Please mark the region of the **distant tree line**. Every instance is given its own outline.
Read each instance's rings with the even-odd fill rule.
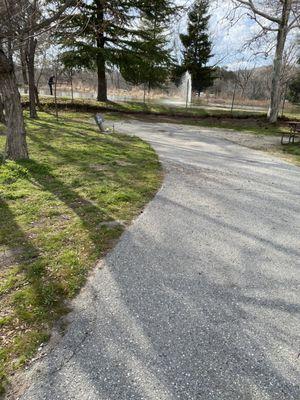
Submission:
[[[246,100],[266,100],[270,98],[272,81],[271,83],[272,70],[272,66],[265,66],[267,67],[246,68],[235,70],[234,71],[219,67],[215,68],[215,80],[213,85],[207,90],[217,98],[226,98],[231,97],[235,88],[239,98]],[[281,99],[285,96],[292,103],[300,103],[300,79],[299,68],[292,67],[287,75],[284,75],[281,84]]]
[[[296,103],[300,104],[300,57],[298,60],[298,65],[296,73],[290,81],[289,84],[288,89],[288,99],[294,103]]]

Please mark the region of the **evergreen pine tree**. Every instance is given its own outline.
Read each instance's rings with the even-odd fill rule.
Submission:
[[[182,71],[187,70],[191,73],[192,79],[192,89],[199,94],[202,91],[213,84],[213,69],[207,66],[207,63],[212,56],[212,44],[209,38],[208,29],[208,25],[210,16],[208,14],[209,0],[195,0],[192,6],[191,10],[188,14],[188,25],[187,34],[181,34],[180,37],[182,44],[184,48],[183,55]]]
[[[81,67],[97,71],[98,84],[97,97],[98,101],[107,101],[106,67],[108,63],[115,64],[118,54],[130,32],[128,28],[136,2],[128,0],[82,0],[71,17],[66,19],[58,34],[63,48],[69,48],[62,55],[62,60],[67,67]]]
[[[155,0],[151,2],[144,0],[82,0],[79,5],[75,14],[66,20],[59,34],[61,44],[69,49],[62,56],[63,62],[69,67],[82,67],[97,71],[98,79],[98,90],[97,99],[100,101],[107,101],[107,89],[105,72],[107,67],[113,65],[122,66],[124,63],[134,59],[134,52],[136,48],[133,44],[140,35],[139,31],[136,27],[136,20],[140,17],[141,13],[150,13],[156,4],[161,2],[168,3],[170,0]],[[167,14],[169,9],[160,8],[160,19]]]
[[[130,50],[120,66],[121,73],[125,80],[133,84],[138,85],[143,84],[145,89],[149,91],[154,88],[163,87],[170,74],[171,67],[173,63],[171,55],[171,50],[168,46],[168,39],[166,31],[170,22],[169,18],[177,12],[177,7],[173,5],[171,1],[167,0],[156,0],[143,10],[140,27],[137,32],[137,39],[131,43]]]

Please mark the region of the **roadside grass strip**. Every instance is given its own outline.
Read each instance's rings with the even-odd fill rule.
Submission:
[[[90,113],[60,113],[58,120],[52,114],[42,112],[37,120],[26,119],[30,160],[15,162],[9,161],[0,166],[0,343],[0,392],[4,390],[10,375],[30,359],[40,345],[48,339],[55,320],[68,311],[68,300],[75,296],[84,283],[89,272],[100,258],[104,256],[123,232],[125,226],[138,215],[160,186],[162,178],[162,172],[157,156],[150,146],[138,138],[115,134],[101,135]],[[5,136],[0,137],[0,149],[4,148]]]

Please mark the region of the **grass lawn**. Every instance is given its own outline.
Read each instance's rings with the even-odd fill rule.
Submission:
[[[107,221],[121,221],[128,224],[152,197],[160,185],[162,176],[160,165],[156,155],[149,145],[137,138],[119,135],[100,135],[89,113],[61,113],[58,122],[52,114],[39,113],[39,120],[26,120],[31,160],[17,163],[9,162],[0,166],[0,325],[1,332],[0,369],[0,392],[4,390],[7,377],[31,358],[40,344],[48,339],[51,326],[56,319],[67,311],[67,300],[73,297],[85,281],[89,271],[95,264],[112,246],[124,229],[123,224],[116,225],[102,224]],[[4,136],[0,136],[0,149],[4,147]]]
[[[195,126],[228,129],[239,132],[250,133],[260,136],[281,136],[283,132],[289,132],[288,120],[296,120],[300,121],[300,105],[290,105],[285,111],[284,118],[279,118],[278,124],[270,124],[267,119],[266,113],[260,111],[242,110],[236,110],[232,113],[227,109],[212,109],[203,107],[195,108],[188,108],[171,105],[165,105],[152,102],[147,103],[130,101],[126,102],[99,102],[95,100],[77,99],[72,103],[70,98],[58,98],[58,108],[67,110],[69,109],[90,111],[91,112],[105,112],[106,117],[110,119],[136,119],[140,118],[155,122],[162,122],[186,124]],[[298,149],[298,145],[290,146],[278,146],[277,153],[284,153],[289,155],[289,159],[293,162],[299,163],[299,158],[297,154]],[[53,111],[54,105],[53,97],[47,96],[41,98],[42,106]],[[28,103],[28,96],[23,96],[23,101]]]
[[[66,97],[59,97],[57,101],[59,109],[73,109],[77,111],[91,111],[93,112],[102,110],[107,112],[109,111],[120,112],[130,114],[149,114],[169,116],[173,117],[202,118],[200,119],[213,118],[243,119],[252,118],[266,120],[266,113],[262,111],[242,110],[235,110],[231,113],[230,109],[219,108],[210,108],[203,106],[187,108],[183,106],[170,105],[153,102],[137,102],[132,101],[114,102],[110,101],[106,102],[99,102],[95,100],[80,99],[76,98],[72,103],[71,99]],[[286,111],[285,118],[300,119],[300,106],[294,106],[294,108]],[[54,98],[49,96],[40,97],[41,104],[44,108],[54,109]],[[22,97],[24,104],[28,104],[28,96],[24,95]]]
[[[283,131],[288,131],[287,119],[300,120],[300,107],[295,105],[286,112],[283,119],[279,119],[278,124],[270,124],[265,113],[260,111],[236,110],[232,113],[227,109],[211,109],[203,107],[195,108],[188,108],[169,105],[158,104],[154,102],[145,103],[139,102],[99,102],[95,100],[77,99],[72,103],[70,98],[58,98],[58,109],[82,111],[99,112],[109,113],[110,118],[151,118],[157,121],[158,117],[161,121],[186,124],[207,127],[214,127],[228,129],[232,129],[241,132],[250,132],[259,135],[281,135]],[[41,97],[41,103],[45,109],[54,109],[54,102],[53,97]],[[24,103],[28,102],[28,98],[23,96]]]
[[[292,144],[282,147],[282,151],[284,154],[288,154],[288,155],[293,157],[293,161],[294,159],[300,166],[300,144],[298,143],[296,144]]]
[[[83,110],[93,112],[105,112],[106,117],[110,119],[136,119],[140,118],[155,122],[159,122],[178,123],[202,127],[206,127],[228,129],[239,132],[250,133],[261,136],[281,136],[283,132],[288,132],[289,128],[287,119],[300,121],[300,105],[295,105],[286,110],[284,117],[279,119],[278,123],[274,124],[268,123],[265,112],[245,110],[236,110],[232,113],[227,109],[211,109],[203,107],[195,108],[188,108],[169,105],[158,104],[154,102],[145,103],[128,101],[129,102],[99,102],[95,100],[77,99],[72,103],[70,98],[58,98],[58,105],[59,109],[73,109],[78,111]],[[297,155],[299,145],[291,146],[278,146],[278,154],[283,153],[288,154],[291,161],[298,163],[300,158]],[[41,102],[46,109],[54,110],[53,97],[41,97]],[[23,96],[24,102],[28,101],[27,97]]]

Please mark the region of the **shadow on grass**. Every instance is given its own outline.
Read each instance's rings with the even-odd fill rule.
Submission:
[[[70,100],[60,99],[59,98],[56,107],[52,99],[43,99],[41,103],[43,111],[51,112],[55,109],[63,111],[88,112],[95,113],[100,111],[105,112],[139,115],[152,115],[179,118],[183,118],[192,120],[196,119],[203,120],[213,118],[217,120],[221,118],[224,119],[232,120],[236,119],[241,120],[253,119],[266,120],[266,113],[250,112],[246,110],[234,111],[232,114],[230,110],[221,110],[210,109],[205,107],[201,108],[192,108],[186,109],[183,107],[173,107],[155,103],[146,103],[135,101],[118,103],[111,101],[97,103],[96,101],[80,101],[77,99],[72,102]],[[28,102],[23,100],[23,107],[28,108]],[[286,121],[290,119],[287,117],[283,117],[279,120]]]
[[[47,272],[47,263],[49,262],[32,242],[26,233],[21,229],[7,203],[0,197],[0,214],[5,222],[6,230],[2,229],[1,244],[8,248],[13,257],[14,271],[13,281],[8,283],[12,286],[5,288],[0,297],[5,312],[5,304],[9,307],[10,313],[6,324],[1,325],[2,348],[0,352],[0,397],[7,383],[6,375],[16,366],[21,365],[32,356],[40,343],[47,339],[48,335],[47,324],[52,321],[54,317],[66,311],[67,307],[61,302],[63,291],[61,284]],[[2,271],[5,275],[6,266],[2,267]]]
[[[6,223],[7,231],[2,229],[3,237],[1,240],[2,244],[11,250],[15,262],[19,267],[21,273],[25,274],[26,281],[30,283],[30,287],[32,288],[32,292],[29,296],[33,303],[42,307],[40,310],[40,316],[45,317],[48,310],[49,305],[53,306],[58,301],[61,294],[61,288],[59,283],[54,281],[50,275],[44,276],[46,272],[46,266],[49,260],[45,259],[38,248],[32,242],[26,233],[24,232],[16,221],[15,216],[10,209],[8,205],[4,200],[0,198],[0,206],[1,216]],[[29,310],[31,308],[24,300],[20,294],[15,299],[14,304],[19,318],[26,320],[30,320],[32,316]],[[28,293],[28,287],[24,290]]]
[[[9,307],[11,319],[3,328],[3,336],[10,335],[11,345],[0,352],[0,364],[5,371],[0,370],[0,387],[6,383],[5,372],[11,372],[11,363],[14,358],[21,364],[33,355],[36,348],[45,338],[52,323],[58,317],[67,312],[68,308],[64,300],[76,293],[83,283],[92,260],[97,260],[113,245],[114,241],[123,231],[123,226],[117,226],[109,229],[98,224],[102,221],[112,220],[111,216],[106,213],[90,201],[82,197],[53,175],[50,168],[33,160],[24,160],[19,163],[28,169],[30,182],[44,191],[51,193],[62,202],[78,216],[82,224],[82,229],[87,232],[89,238],[93,244],[93,253],[87,261],[86,265],[70,265],[70,274],[74,275],[67,283],[52,271],[52,259],[46,253],[43,247],[39,248],[33,243],[28,232],[23,231],[6,201],[0,197],[0,214],[5,224],[1,229],[1,243],[13,259],[12,264],[4,273],[14,273],[13,279],[8,287],[2,294],[3,307]],[[64,245],[63,240],[57,240],[58,252]],[[9,331],[15,330],[13,337]],[[17,326],[22,326],[21,330]]]
[[[28,170],[30,175],[30,179],[32,183],[42,188],[42,190],[51,193],[76,214],[79,218],[83,228],[88,234],[91,241],[93,242],[97,259],[103,255],[103,251],[107,249],[110,239],[114,239],[114,235],[119,236],[123,229],[121,227],[107,230],[103,228],[100,224],[103,221],[113,221],[112,216],[102,208],[101,208],[92,201],[80,196],[78,193],[63,182],[54,175],[49,167],[34,160],[24,161],[22,163]],[[69,162],[75,161],[72,159],[68,159]],[[50,145],[46,147],[52,150]]]
[[[96,125],[92,124],[90,130],[85,126],[81,129],[75,128],[70,121],[66,122],[62,120],[59,125],[67,128],[64,132],[64,136],[70,138],[71,142],[65,144],[64,148],[51,145],[52,139],[55,140],[56,131],[53,126],[53,132],[49,131],[49,140],[45,141],[37,132],[31,132],[31,138],[39,149],[55,156],[60,163],[68,163],[80,168],[80,169],[87,177],[95,179],[95,170],[92,165],[97,157],[100,167],[104,164],[109,167],[107,170],[103,169],[103,171],[98,170],[97,174],[100,179],[107,179],[112,180],[123,187],[134,186],[134,173],[136,170],[137,164],[141,167],[150,160],[145,159],[144,151],[140,157],[138,152],[134,152],[130,155],[127,150],[131,151],[134,147],[133,141],[138,139],[122,135],[122,141],[117,140],[117,135],[111,136],[98,134]],[[127,166],[122,165],[122,171],[126,170],[126,174],[120,174],[120,166],[117,162],[121,162],[124,157],[129,161]],[[49,124],[35,121],[35,125],[49,130]],[[99,145],[99,150],[103,153],[96,157],[95,152],[95,145]],[[84,150],[73,148],[74,143],[85,146]],[[89,125],[89,121],[84,123]],[[89,149],[85,148],[89,145]],[[129,164],[132,160],[132,165]]]

